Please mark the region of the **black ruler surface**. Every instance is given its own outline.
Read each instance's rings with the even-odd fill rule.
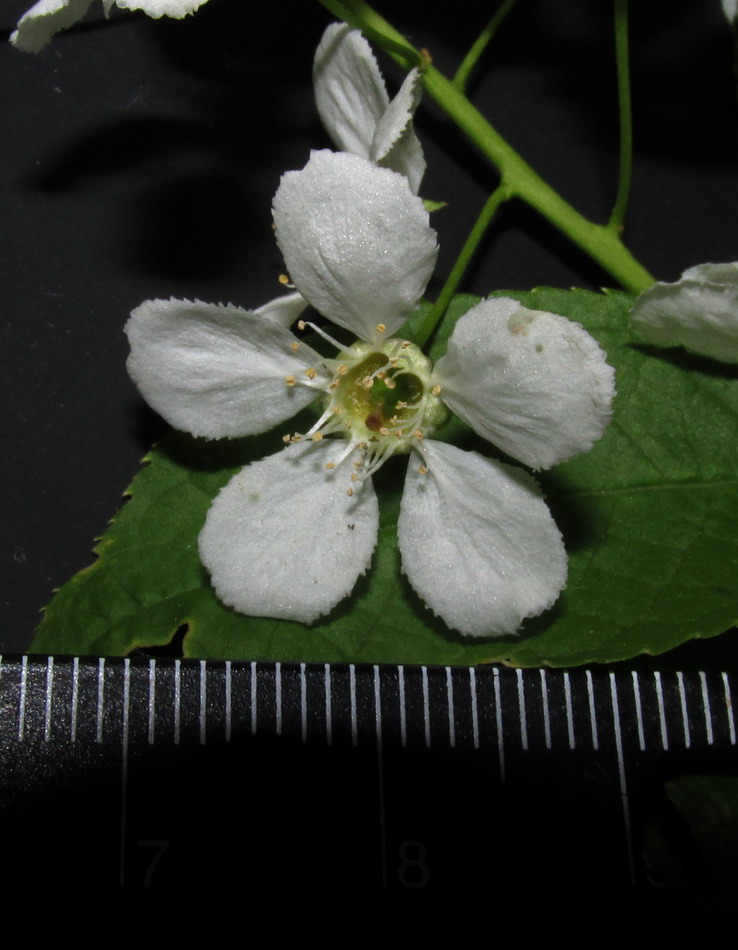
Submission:
[[[727,673],[648,673],[377,666],[334,666],[174,660],[0,657],[0,834],[2,849],[0,892],[6,900],[32,894],[67,900],[85,896],[135,907],[186,893],[196,900],[236,898],[261,912],[289,903],[308,907],[337,894],[372,908],[490,899],[511,906],[608,897],[608,905],[669,907],[676,896],[649,866],[646,845],[650,827],[679,827],[664,782],[684,774],[736,773],[735,677]]]

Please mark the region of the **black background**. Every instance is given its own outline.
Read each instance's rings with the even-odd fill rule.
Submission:
[[[142,15],[114,15],[106,25],[96,0],[88,21],[57,37],[41,55],[22,54],[5,42],[0,45],[0,287],[2,443],[0,650],[24,650],[52,589],[91,562],[90,545],[113,515],[148,446],[166,429],[140,398],[125,373],[126,344],[122,329],[129,311],[146,298],[176,296],[255,307],[278,294],[282,263],[271,233],[270,202],[282,171],[304,166],[310,149],[330,146],[313,109],[310,75],[313,51],[330,17],[317,3],[299,0],[264,5],[261,16],[244,0],[213,0],[187,21],[152,21]],[[690,264],[738,259],[738,123],[731,35],[717,0],[657,0],[631,6],[636,157],[626,241],[658,279],[673,280]],[[614,199],[617,168],[617,121],[610,3],[585,0],[521,0],[471,84],[472,98],[526,159],[586,215],[605,221]],[[549,285],[596,288],[613,282],[534,214],[518,204],[504,209],[462,289],[475,292]],[[415,120],[429,164],[422,195],[450,202],[450,208],[433,215],[441,246],[438,275],[446,274],[482,202],[495,183],[494,173],[430,103]],[[376,5],[447,73],[452,73],[489,13],[472,0],[440,5],[406,1]],[[659,664],[730,665],[733,645],[729,637],[680,649]],[[31,0],[0,0],[0,26],[5,40]],[[402,76],[379,56],[392,88]]]

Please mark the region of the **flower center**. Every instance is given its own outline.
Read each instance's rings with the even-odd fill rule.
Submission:
[[[326,368],[333,374],[325,396],[325,410],[316,424],[305,436],[317,441],[330,434],[337,434],[348,440],[346,458],[357,448],[362,454],[362,461],[353,463],[356,470],[351,477],[354,482],[361,481],[379,468],[391,455],[409,452],[418,441],[433,432],[448,417],[448,411],[440,399],[440,387],[434,383],[431,376],[432,364],[417,346],[407,341],[392,338],[378,343],[357,342],[334,359],[325,361]]]

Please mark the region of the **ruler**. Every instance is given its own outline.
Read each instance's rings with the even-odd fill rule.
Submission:
[[[436,901],[494,900],[509,908],[602,898],[612,906],[665,907],[679,899],[655,874],[644,852],[649,826],[676,819],[663,784],[677,775],[736,770],[735,680],[729,673],[572,671],[216,662],[164,659],[40,658],[0,657],[0,829],[3,897],[17,899],[30,893],[64,901],[83,894],[113,905],[186,894],[199,901],[249,898],[261,911],[284,903],[309,908],[332,894],[368,906],[435,906]]]

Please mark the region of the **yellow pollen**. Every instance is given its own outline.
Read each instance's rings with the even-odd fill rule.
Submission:
[[[358,474],[354,473],[352,473],[351,476],[351,480],[352,482],[356,482],[360,479],[359,478]]]
[[[283,285],[289,285],[290,283],[290,279],[288,275],[284,274],[280,274],[278,278],[279,283]]]
[[[297,352],[299,348],[299,341],[295,341],[290,344],[290,349],[291,347],[292,351]]]
[[[334,391],[338,388],[339,384],[338,381],[333,381],[329,386],[330,390]]]
[[[357,470],[362,468],[363,466],[363,460],[358,460],[353,462],[353,467],[357,469]]]
[[[286,444],[290,443],[291,437],[289,433],[286,434],[282,436],[282,441]]]
[[[413,434],[415,438],[420,439],[424,438],[424,434],[421,429],[416,429]]]
[[[423,475],[427,475],[428,471],[428,469],[423,465],[419,465],[418,470],[419,474]]]
[[[304,320],[299,320],[297,325],[299,330],[304,330],[306,325]]]
[[[338,367],[337,373],[340,377],[341,376],[345,375],[348,371],[348,366],[344,364],[343,364]]]
[[[287,386],[294,387],[296,384],[296,379],[294,375],[289,375],[285,377],[285,382]]]
[[[291,437],[291,441],[294,443],[300,442],[302,439],[302,435],[298,434],[296,434]]]
[[[433,395],[438,396],[441,392],[442,390],[440,385],[436,385],[432,387],[431,392]]]
[[[318,442],[322,440],[324,437],[322,432],[318,431],[312,435],[312,439],[314,442]]]
[[[305,374],[307,378],[312,380],[317,374],[315,369],[311,367],[311,368],[306,369]]]
[[[376,325],[376,331],[379,333],[384,333],[386,330],[386,326],[382,323],[380,323]]]
[[[400,348],[402,349],[406,349],[410,346],[410,342],[406,341],[404,341],[403,343],[402,341]]]
[[[329,470],[333,470],[336,466],[334,462],[330,462],[325,465],[325,469]]]
[[[353,494],[354,493],[352,488],[348,488],[346,492],[347,496],[351,497]]]

